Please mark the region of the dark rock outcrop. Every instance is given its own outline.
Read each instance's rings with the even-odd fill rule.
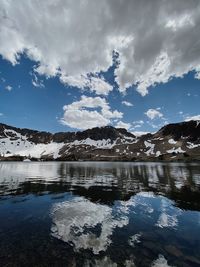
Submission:
[[[161,128],[156,134],[156,135],[165,136],[170,136],[174,138],[174,140],[179,140],[185,138],[189,139],[187,140],[193,142],[200,139],[200,122],[198,121],[189,121],[187,122],[183,122],[179,123],[169,124]]]

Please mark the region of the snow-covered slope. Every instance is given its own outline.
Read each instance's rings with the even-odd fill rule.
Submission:
[[[41,158],[42,155],[51,155],[54,159],[58,157],[58,155],[59,151],[64,144],[65,143],[59,143],[51,142],[47,144],[45,144],[41,143],[37,144],[29,140],[27,135],[23,135],[15,130],[11,129],[8,129],[4,128],[3,131],[3,136],[1,133],[0,140],[0,152],[1,156],[6,157],[16,155],[27,157]]]
[[[157,133],[138,136],[137,137],[123,129],[116,129],[110,126],[90,129],[82,132],[70,132],[53,134],[46,132],[42,132],[26,129],[15,128],[4,124],[0,124],[0,160],[11,159],[24,159],[29,158],[33,159],[54,160],[141,160],[155,160],[200,159],[200,123],[195,121],[190,121],[181,123],[167,125],[160,129]]]
[[[124,129],[117,129],[110,127],[96,128],[82,132],[74,133],[61,133],[53,134],[12,127],[4,124],[0,124],[0,153],[1,157],[21,156],[25,157],[36,158],[41,158],[45,156],[55,159],[61,157],[61,149],[67,150],[72,149],[75,147],[87,147],[105,149],[110,149],[114,146],[118,144],[126,144],[134,142],[137,138],[135,136],[129,133]],[[99,131],[103,133],[102,135],[102,139],[97,139],[96,136]],[[108,137],[106,140],[104,135]]]

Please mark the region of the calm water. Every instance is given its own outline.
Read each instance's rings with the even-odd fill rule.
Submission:
[[[0,163],[0,266],[82,266],[86,267],[93,266],[179,266],[183,267],[192,266],[200,266],[200,165],[194,164],[128,163],[89,163],[84,162],[66,163],[62,162],[28,163],[23,162],[19,163]]]

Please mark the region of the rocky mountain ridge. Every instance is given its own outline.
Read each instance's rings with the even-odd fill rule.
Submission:
[[[182,160],[200,160],[200,121],[189,121],[179,123],[169,124],[163,127],[157,132],[153,134],[146,134],[138,137],[124,129],[120,129],[109,126],[92,128],[81,132],[61,132],[53,134],[48,132],[43,132],[27,129],[23,129],[10,126],[0,123],[0,160],[22,160],[26,159],[37,160],[92,160],[97,161],[101,160],[140,161],[146,160],[150,161],[161,160],[171,161]]]

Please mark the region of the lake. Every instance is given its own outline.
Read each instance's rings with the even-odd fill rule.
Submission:
[[[179,266],[183,267],[200,266],[200,164],[166,163],[160,163],[76,162],[0,162],[0,266],[71,266],[75,267],[106,266],[150,266],[154,267],[161,266]]]

